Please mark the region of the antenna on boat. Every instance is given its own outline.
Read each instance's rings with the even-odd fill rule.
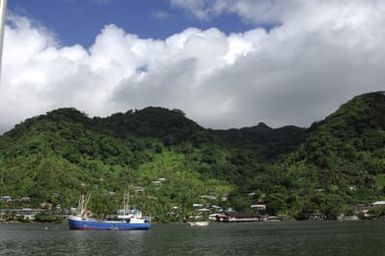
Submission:
[[[4,39],[5,21],[7,5],[7,0],[0,0],[0,79],[1,77],[1,67],[2,61],[3,43]]]

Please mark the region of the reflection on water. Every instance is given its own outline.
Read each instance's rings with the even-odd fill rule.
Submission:
[[[154,224],[152,229],[145,231],[70,231],[66,225],[26,224],[0,224],[0,255],[222,255],[324,255],[385,255],[385,223],[379,222],[291,222],[289,223],[269,223],[213,224],[207,227],[193,227],[183,224]]]
[[[71,241],[76,244],[72,250],[71,254],[88,255],[108,255],[115,252],[129,252],[135,255],[140,255],[144,246],[143,242],[144,242],[145,231],[141,230],[136,231],[111,231],[69,231],[71,234]],[[64,254],[68,251],[63,251]]]
[[[4,224],[0,226],[0,255],[111,255],[120,253],[136,255],[142,254],[145,231],[132,231],[128,232],[110,231],[70,231],[66,225],[19,224]]]

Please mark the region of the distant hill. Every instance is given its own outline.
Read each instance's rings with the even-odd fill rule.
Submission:
[[[118,113],[106,118],[94,118],[95,123],[99,128],[113,136],[123,138],[130,136],[148,137],[160,139],[167,145],[172,145],[188,141],[194,143],[200,143],[205,141],[214,140],[213,136],[206,130],[191,120],[185,117],[185,115],[182,111],[177,109],[169,110],[165,108],[157,107],[148,107],[144,109],[135,111],[131,110],[125,113]]]
[[[281,154],[290,152],[298,147],[306,138],[306,129],[294,126],[287,126],[275,129],[271,128],[263,123],[259,123],[257,126],[238,129],[220,130],[212,131],[222,139],[222,141],[234,147],[250,148],[257,151],[267,159],[275,160]]]
[[[182,111],[155,107],[115,114],[105,118],[90,118],[84,113],[72,108],[59,109],[26,120],[0,137],[0,195],[9,195],[13,197],[30,196],[36,206],[43,202],[66,208],[75,206],[80,192],[93,191],[92,209],[97,213],[106,214],[118,207],[124,189],[131,185],[133,203],[139,206],[160,221],[172,221],[181,220],[192,212],[192,203],[214,204],[223,207],[232,207],[245,212],[251,212],[250,204],[267,203],[269,213],[305,218],[314,213],[322,213],[332,218],[341,213],[351,213],[355,204],[385,199],[385,114],[385,95],[381,92],[359,95],[343,105],[334,113],[307,129],[293,126],[274,129],[263,123],[247,128],[224,130],[205,129],[186,117]],[[0,202],[0,206],[6,206],[4,202]]]

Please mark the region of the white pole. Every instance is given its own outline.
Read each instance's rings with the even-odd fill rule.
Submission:
[[[0,37],[0,80],[1,78],[1,71],[2,57],[3,47],[4,35],[5,21],[7,4],[7,0],[0,0]]]

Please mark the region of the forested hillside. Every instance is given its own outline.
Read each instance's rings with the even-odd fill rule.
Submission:
[[[379,92],[361,95],[342,105],[338,111],[307,129],[291,126],[273,129],[262,123],[250,128],[223,130],[206,129],[185,117],[183,111],[152,107],[141,110],[115,114],[106,118],[91,118],[75,109],[58,109],[43,115],[28,119],[0,137],[0,195],[10,195],[15,198],[25,196],[31,197],[33,206],[45,202],[63,208],[74,207],[80,194],[89,191],[93,192],[92,209],[99,214],[107,214],[118,208],[124,189],[130,188],[133,203],[160,221],[179,221],[191,213],[193,203],[209,203],[223,208],[232,207],[240,211],[251,212],[250,204],[266,203],[269,213],[289,216],[301,219],[317,212],[333,217],[340,213],[350,213],[354,205],[385,198],[385,95]]]

